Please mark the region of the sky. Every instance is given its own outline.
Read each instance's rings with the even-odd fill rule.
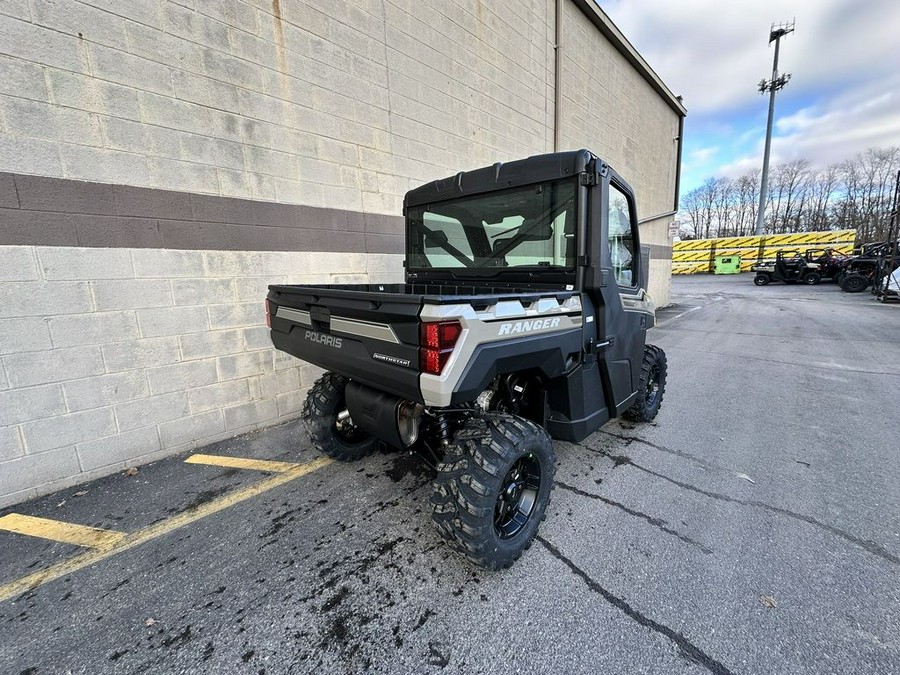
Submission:
[[[733,177],[762,166],[768,98],[757,91],[759,81],[771,78],[774,43],[768,44],[770,24],[795,21],[795,31],[780,40],[779,72],[792,74],[787,86],[777,93],[770,165],[803,157],[816,168],[848,159],[870,147],[900,146],[900,0],[597,0],[601,7],[675,94],[682,95],[689,114],[685,120],[681,191],[683,195],[711,177]]]

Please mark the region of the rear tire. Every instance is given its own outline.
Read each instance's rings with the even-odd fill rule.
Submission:
[[[863,292],[870,286],[870,279],[858,274],[850,273],[844,276],[840,283],[841,290],[848,293],[858,293]]]
[[[358,460],[374,452],[377,447],[377,439],[353,426],[349,421],[338,423],[338,414],[346,410],[344,394],[348,379],[335,373],[327,372],[319,378],[309,391],[302,412],[302,420],[314,447],[321,453],[335,460],[346,462]]]
[[[493,570],[508,568],[531,544],[546,513],[556,467],[556,457],[549,437],[543,429],[525,419],[502,413],[472,413],[446,449],[443,461],[438,464],[431,500],[433,521],[439,533],[450,545],[478,566]]]
[[[771,281],[771,277],[766,274],[757,274],[754,278],[754,284],[758,286],[763,286],[768,285]]]
[[[665,353],[662,349],[653,345],[645,345],[641,371],[641,378],[636,399],[630,408],[621,415],[626,419],[637,422],[650,422],[656,417],[662,402],[665,390],[667,370],[667,362]]]

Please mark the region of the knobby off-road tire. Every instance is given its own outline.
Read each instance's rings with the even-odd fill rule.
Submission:
[[[859,293],[864,291],[870,286],[870,280],[862,275],[851,273],[844,276],[840,283],[840,287],[842,291],[850,293]]]
[[[338,426],[337,419],[338,413],[346,409],[344,394],[348,379],[335,373],[327,372],[319,378],[309,391],[305,401],[302,413],[303,424],[309,435],[313,445],[319,452],[333,459],[346,462],[358,460],[375,451],[377,444],[376,438],[347,424],[343,429]]]
[[[621,415],[628,420],[639,422],[650,422],[656,417],[662,402],[666,384],[667,366],[666,355],[662,349],[653,345],[645,345],[642,363],[640,384],[638,390],[636,399],[630,408]]]
[[[503,413],[473,413],[453,439],[439,465],[431,499],[433,521],[442,537],[475,564],[493,570],[508,568],[531,544],[546,513],[556,469],[556,457],[549,437],[544,430],[527,420]]]
[[[767,285],[771,282],[771,277],[766,274],[757,274],[754,278],[754,284],[758,286],[762,286]]]

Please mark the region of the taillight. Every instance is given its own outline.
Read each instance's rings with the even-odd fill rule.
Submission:
[[[271,329],[272,325],[271,318],[271,308],[270,301],[266,298],[265,305],[265,322],[267,327]]]
[[[457,321],[445,321],[441,322],[423,323],[420,330],[420,360],[421,370],[426,373],[437,375],[441,373],[452,352],[454,347],[462,332],[462,325]]]

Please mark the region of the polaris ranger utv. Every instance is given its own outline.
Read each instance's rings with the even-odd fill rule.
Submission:
[[[405,197],[406,242],[405,283],[392,285],[272,285],[267,298],[267,318],[274,347],[329,370],[310,389],[302,417],[315,448],[338,461],[356,460],[382,447],[417,451],[436,472],[431,500],[433,520],[444,539],[475,563],[494,570],[510,566],[531,543],[545,514],[554,478],[556,457],[550,438],[579,442],[614,417],[650,422],[658,412],[666,386],[666,358],[661,348],[645,344],[646,331],[654,324],[654,305],[640,284],[642,273],[634,195],[628,185],[605,163],[587,150],[538,156],[466,172],[413,189]]]
[[[754,284],[758,286],[767,285],[773,281],[782,281],[788,284],[795,284],[801,282],[810,285],[818,284],[821,280],[820,267],[818,263],[811,262],[797,251],[777,251],[775,261],[765,261],[751,266],[751,271],[755,272]]]

